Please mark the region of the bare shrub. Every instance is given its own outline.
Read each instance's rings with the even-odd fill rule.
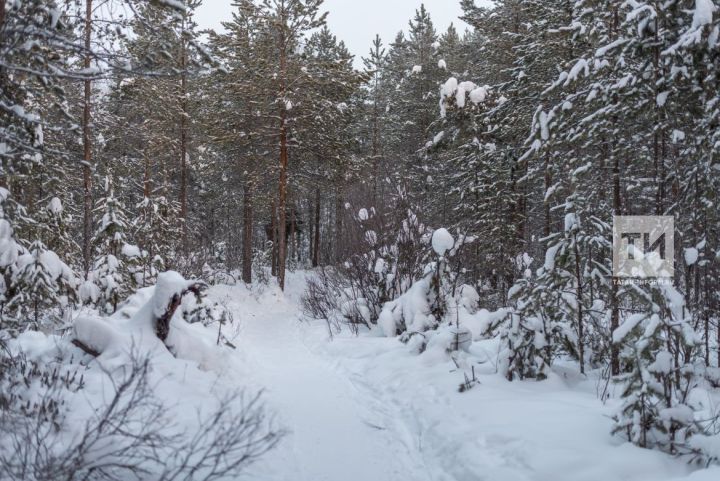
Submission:
[[[248,466],[277,445],[284,432],[276,429],[262,402],[260,393],[252,395],[239,391],[220,399],[215,410],[208,415],[198,415],[197,426],[193,431],[182,430],[173,423],[166,402],[158,398],[149,384],[150,360],[136,358],[117,382],[113,382],[113,394],[101,408],[90,415],[78,435],[68,438],[64,409],[57,409],[52,416],[47,416],[44,409],[29,411],[21,408],[21,403],[5,403],[0,406],[0,432],[4,433],[0,448],[0,478],[25,481],[88,480],[107,480],[210,481],[239,475]],[[35,404],[39,406],[53,405],[62,406],[68,391],[68,382],[61,376],[51,376]],[[14,369],[7,377],[22,378],[21,370]],[[4,367],[17,364],[6,356]],[[21,393],[24,384],[17,384],[15,390]],[[118,377],[116,373],[107,373],[110,380]]]
[[[316,275],[308,279],[306,290],[301,299],[301,303],[303,315],[311,319],[321,319],[326,321],[330,337],[341,330],[341,324],[338,315],[340,304],[343,294],[343,279],[333,269],[325,268],[321,268],[317,270]]]
[[[302,303],[306,317],[326,320],[331,335],[345,325],[354,333],[358,333],[361,327],[370,327],[376,323],[384,304],[402,295],[423,272],[429,258],[429,248],[428,243],[430,231],[411,210],[403,212],[390,222],[376,213],[374,209],[363,209],[351,218],[354,222],[346,235],[357,249],[346,261],[334,268],[320,268],[315,277],[310,279]]]

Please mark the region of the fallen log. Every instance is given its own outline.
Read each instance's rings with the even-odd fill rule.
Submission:
[[[170,326],[170,322],[175,312],[182,302],[182,298],[187,294],[191,292],[199,297],[201,293],[206,287],[205,283],[199,282],[191,285],[181,292],[173,295],[164,313],[154,321],[156,335],[164,344],[169,334]]]
[[[169,336],[171,320],[182,303],[182,299],[186,294],[191,293],[198,297],[207,286],[201,281],[186,281],[176,272],[161,273],[152,298],[126,322],[124,328],[137,329],[138,324],[148,327],[173,355],[175,354],[167,342]],[[114,345],[123,335],[123,328],[104,318],[87,316],[76,319],[74,327],[74,334],[71,343],[93,357],[98,357],[107,349]]]

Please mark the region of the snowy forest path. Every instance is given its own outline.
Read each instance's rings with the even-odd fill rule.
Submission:
[[[264,295],[260,302],[248,295],[244,288],[223,287],[212,292],[215,298],[226,303],[240,327],[236,341],[241,370],[234,373],[241,385],[251,383],[263,389],[270,408],[277,413],[278,424],[288,430],[288,434],[277,448],[251,469],[248,478],[272,481],[430,481],[426,467],[411,435],[402,425],[392,407],[384,406],[372,392],[359,383],[354,383],[329,361],[311,350],[306,343],[306,327],[299,322],[297,298],[291,294]]]

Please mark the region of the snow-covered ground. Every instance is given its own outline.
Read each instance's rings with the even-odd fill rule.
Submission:
[[[284,295],[271,288],[256,296],[242,286],[218,286],[211,288],[210,297],[226,303],[240,327],[235,340],[237,347],[226,380],[265,388],[269,406],[278,413],[278,422],[290,431],[279,447],[252,468],[249,479],[308,481],[412,481],[531,481],[645,481],[678,480],[697,481],[720,479],[720,467],[698,470],[662,453],[640,449],[610,436],[612,404],[603,405],[597,397],[597,380],[580,378],[570,369],[557,368],[547,381],[508,382],[494,371],[492,341],[476,342],[459,370],[451,359],[430,351],[418,356],[397,340],[365,334],[357,337],[344,333],[330,342],[324,322],[300,323],[298,301],[304,285],[304,274],[292,274],[288,281],[288,291]],[[480,383],[466,393],[457,390],[470,363],[475,364]]]

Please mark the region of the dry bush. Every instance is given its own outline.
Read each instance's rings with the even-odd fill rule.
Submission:
[[[18,402],[0,403],[0,479],[31,481],[83,480],[208,481],[237,476],[252,463],[277,445],[283,435],[266,411],[259,393],[251,395],[238,391],[220,399],[215,410],[208,415],[198,415],[197,426],[193,431],[182,430],[174,424],[167,404],[156,395],[148,382],[150,363],[147,358],[136,358],[117,382],[113,382],[113,394],[101,408],[90,415],[76,435],[68,439],[63,400],[77,385],[62,376],[39,376],[47,380],[34,404],[40,408],[28,411]],[[23,379],[23,369],[12,368],[4,372],[7,378]],[[2,367],[21,365],[5,352]],[[15,384],[15,390],[21,394],[25,383]],[[56,406],[50,416],[44,406]],[[116,374],[107,373],[109,379],[118,378]]]

